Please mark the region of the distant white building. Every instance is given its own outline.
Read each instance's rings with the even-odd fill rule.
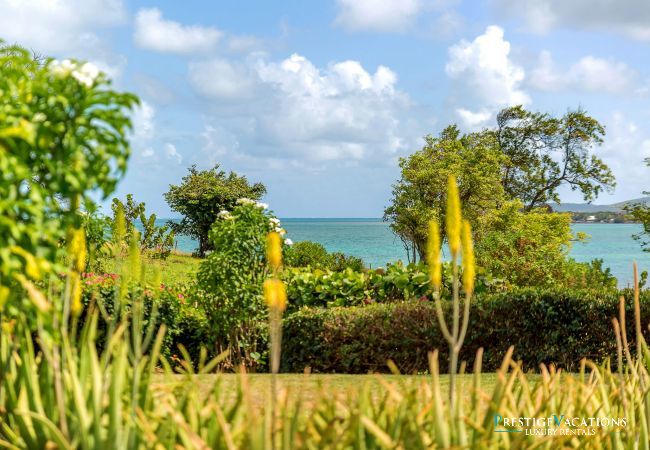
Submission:
[[[586,221],[591,222],[596,221],[596,217],[593,215],[586,217]]]

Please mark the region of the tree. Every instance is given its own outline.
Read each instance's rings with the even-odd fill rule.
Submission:
[[[409,262],[425,257],[429,221],[434,220],[443,223],[446,206],[446,184],[449,176],[453,175],[457,178],[464,216],[476,227],[478,217],[498,207],[505,200],[501,180],[501,168],[504,164],[503,155],[499,152],[491,134],[480,133],[461,136],[458,128],[454,125],[443,130],[438,137],[426,136],[424,147],[408,157],[400,159],[401,177],[393,187],[393,194],[391,205],[385,209],[384,220],[390,221],[392,230],[400,237],[407,251]]]
[[[500,150],[506,157],[504,166],[502,183],[506,193],[510,198],[521,200],[528,211],[552,201],[559,203],[559,188],[564,185],[581,192],[586,201],[593,201],[603,189],[610,190],[615,186],[615,179],[609,167],[600,159],[590,152],[594,147],[602,144],[605,130],[599,122],[581,109],[567,112],[563,117],[557,118],[545,113],[526,111],[521,105],[504,109],[497,115],[497,126],[495,130],[486,130],[485,133],[493,134]]]
[[[245,176],[241,176],[232,171],[227,174],[216,166],[210,170],[199,171],[195,166],[189,167],[189,173],[183,178],[181,185],[170,185],[169,191],[164,194],[165,199],[173,211],[180,213],[183,217],[179,223],[170,222],[170,226],[178,234],[187,235],[199,241],[198,255],[204,257],[207,251],[213,249],[212,243],[208,238],[209,231],[220,212],[232,210],[238,199],[247,198],[258,201],[266,192],[265,186],[260,183],[250,184]]]
[[[625,210],[636,220],[642,223],[643,230],[633,236],[635,240],[639,241],[644,251],[650,252],[650,206],[646,203],[634,203],[636,204],[626,205]],[[645,163],[650,167],[650,158],[646,158]],[[650,195],[650,191],[644,191],[643,195]]]
[[[437,139],[427,135],[424,148],[410,156],[400,160],[401,178],[393,187],[392,205],[385,209],[384,219],[391,222],[391,227],[403,242],[410,260],[422,259],[428,223],[432,218],[442,222],[444,211],[444,182],[450,174],[458,178],[465,215],[473,225],[479,239],[482,225],[475,219],[508,201],[519,200],[524,211],[532,211],[552,201],[559,202],[559,189],[564,186],[580,191],[586,200],[591,201],[604,189],[609,190],[616,185],[610,168],[592,153],[593,148],[602,143],[605,130],[599,122],[580,109],[568,112],[559,119],[544,113],[526,111],[521,105],[504,109],[497,115],[497,128],[461,135],[456,125],[448,126]]]

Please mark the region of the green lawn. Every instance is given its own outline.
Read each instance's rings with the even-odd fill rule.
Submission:
[[[361,392],[364,387],[374,394],[385,392],[382,388],[385,383],[412,386],[416,383],[424,383],[431,380],[430,375],[358,375],[336,374],[278,374],[278,389],[287,391],[289,398],[300,398],[308,405],[321,396],[334,396],[349,393],[353,396]],[[225,398],[234,398],[240,383],[240,375],[234,374],[221,374],[217,375],[196,375],[192,376],[206,394],[216,382]],[[264,405],[268,398],[271,388],[271,376],[267,374],[246,374],[249,390],[253,404],[258,407]],[[481,375],[481,389],[490,393],[496,383],[496,373],[486,373]],[[183,379],[184,375],[174,375],[171,380],[161,375],[155,375],[154,384],[160,386],[167,386]],[[473,380],[473,375],[464,375],[459,377],[461,389],[469,396]],[[441,387],[443,396],[448,396],[449,380],[448,375],[441,375]]]
[[[150,283],[154,281],[157,271],[159,272],[163,283],[169,285],[190,281],[198,268],[201,260],[185,253],[172,253],[166,260],[143,257],[142,261],[145,272],[145,282]],[[111,261],[108,268],[108,272],[118,272],[116,261]]]

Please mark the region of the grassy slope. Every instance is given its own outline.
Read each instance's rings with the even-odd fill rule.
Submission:
[[[156,271],[160,272],[161,279],[163,283],[169,285],[192,280],[196,271],[197,271],[201,260],[188,254],[178,253],[173,253],[165,260],[144,257],[142,261],[145,272],[145,282],[152,283],[156,276]],[[115,261],[110,261],[108,268],[108,272],[117,272]]]

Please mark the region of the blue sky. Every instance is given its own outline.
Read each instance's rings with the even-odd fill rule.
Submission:
[[[137,93],[144,102],[134,117],[133,154],[127,175],[117,194],[133,193],[162,218],[172,215],[162,197],[170,183],[177,183],[192,163],[203,169],[218,163],[267,185],[266,203],[281,217],[379,217],[390,200],[391,184],[399,177],[397,159],[420,148],[423,134],[436,133],[451,122],[468,131],[491,125],[500,107],[522,103],[532,109],[561,114],[570,108],[583,107],[607,127],[606,142],[595,150],[613,169],[619,183],[614,194],[601,196],[597,204],[638,197],[650,184],[643,159],[650,156],[650,67],[650,3],[646,0],[491,0],[483,1],[442,0],[210,1],[50,0],[0,0],[0,37],[57,58],[72,57],[90,60],[112,76],[117,88]],[[575,193],[565,192],[563,201],[581,201]]]

